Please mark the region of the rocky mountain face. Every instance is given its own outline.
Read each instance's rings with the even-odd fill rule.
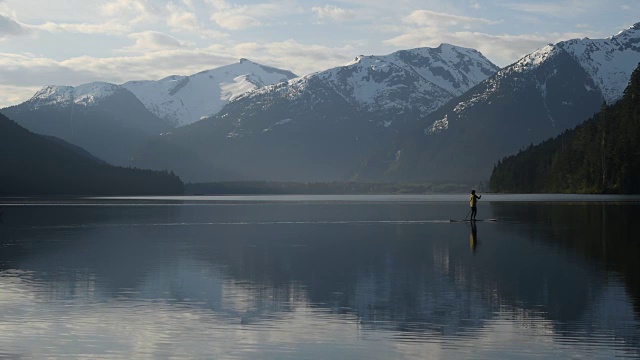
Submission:
[[[598,40],[587,39],[566,41],[539,49],[500,71],[474,88],[419,121],[417,126],[391,148],[373,155],[359,171],[370,178],[405,179],[424,179],[438,181],[476,181],[488,179],[494,164],[503,157],[574,127],[588,118],[600,109],[603,102],[612,103],[621,97],[631,74],[640,60],[640,23],[612,37]]]
[[[64,86],[47,86],[40,90],[29,100],[21,104],[3,109],[1,112],[32,132],[57,137],[82,148],[99,158],[116,165],[130,165],[131,153],[150,136],[159,134],[172,128],[170,124],[149,112],[133,93],[117,85],[106,83],[91,83],[76,87]]]
[[[358,178],[358,170],[372,152],[391,143],[392,139],[416,121],[496,72],[498,68],[477,51],[448,45],[443,45],[434,49],[418,49],[401,51],[385,56],[359,56],[349,64],[245,93],[229,103],[213,117],[175,131],[171,134],[155,141],[136,155],[135,161],[137,165],[173,169],[190,182],[218,179],[315,180],[345,180]],[[155,154],[171,154],[185,151],[198,159],[191,164],[159,157]]]
[[[250,61],[242,58],[238,63],[228,65],[205,71],[189,76],[172,76],[156,81],[131,81],[121,85],[135,94],[142,103],[153,113],[176,127],[193,123],[203,118],[217,113],[226,103],[251,90],[293,79],[296,75],[288,71],[262,65]]]

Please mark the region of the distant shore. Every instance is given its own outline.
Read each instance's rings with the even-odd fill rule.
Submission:
[[[473,187],[467,184],[445,184],[423,183],[405,183],[355,182],[282,182],[260,181],[230,181],[226,182],[192,183],[185,184],[185,195],[268,195],[315,194],[319,195],[326,194],[431,194],[466,193]]]

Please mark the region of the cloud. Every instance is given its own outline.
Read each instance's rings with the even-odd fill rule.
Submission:
[[[225,37],[229,35],[222,32],[208,29],[203,26],[199,21],[195,13],[191,10],[188,11],[180,8],[172,3],[167,4],[168,15],[166,21],[173,31],[193,34],[207,38],[214,38]],[[192,9],[193,5],[189,0],[183,0],[188,9]]]
[[[299,75],[344,64],[350,60],[355,51],[352,47],[332,47],[310,44],[303,44],[293,40],[268,43],[242,43],[230,46],[217,44],[204,48],[185,48],[183,43],[165,34],[144,32],[131,35],[139,49],[148,48],[157,50],[129,56],[102,57],[80,56],[61,61],[29,54],[0,53],[0,84],[5,88],[0,88],[0,106],[8,106],[16,103],[11,101],[19,98],[23,101],[33,94],[33,89],[48,85],[78,85],[95,81],[103,81],[117,84],[132,80],[158,79],[171,75],[188,75],[236,62],[241,58],[247,58],[259,63],[290,70]],[[6,94],[3,89],[17,89],[13,94]]]
[[[4,27],[16,33],[20,30],[29,31],[36,33],[42,31],[55,33],[60,32],[91,34],[122,35],[128,35],[136,29],[142,29],[147,30],[150,23],[166,23],[172,31],[191,34],[205,38],[214,38],[227,37],[225,33],[219,31],[208,29],[200,23],[193,9],[193,3],[189,0],[181,0],[181,7],[172,2],[163,4],[157,0],[152,0],[159,2],[154,4],[151,0],[115,0],[105,4],[98,10],[106,22],[98,23],[77,23],[49,21],[43,24],[35,25],[20,24],[8,17],[4,18],[0,14],[0,38]]]
[[[65,23],[47,22],[43,24],[35,25],[22,23],[6,15],[0,14],[0,38],[9,36],[32,35],[42,31],[49,32],[69,32],[91,34],[126,34],[132,29],[128,26],[116,21],[111,21],[97,24],[85,23]]]
[[[272,66],[290,70],[299,75],[303,75],[320,70],[322,70],[341,65],[351,60],[353,54],[357,52],[351,46],[333,47],[311,44],[304,44],[292,39],[280,42],[264,43],[246,43],[238,44],[230,48],[226,49],[226,53],[232,54],[237,58],[248,58],[254,61]]]
[[[325,20],[343,21],[351,19],[355,17],[355,12],[351,10],[340,8],[336,6],[332,5],[326,5],[323,7],[313,7],[312,10],[320,21]]]
[[[547,44],[571,38],[584,37],[585,33],[535,33],[515,35],[509,34],[492,34],[482,28],[501,24],[501,22],[487,19],[434,12],[429,10],[417,10],[402,19],[404,24],[385,28],[383,30],[399,34],[384,41],[384,43],[400,48],[421,47],[436,47],[443,43],[448,43],[459,46],[474,48],[486,55],[490,55],[490,60],[500,66],[508,65],[534,50]]]
[[[238,14],[234,14],[231,12],[218,12],[212,15],[211,19],[217,23],[221,28],[231,30],[240,30],[249,28],[253,27],[257,27],[262,25],[261,21],[257,19],[247,15]]]
[[[579,0],[571,0],[571,1],[544,3],[519,3],[507,5],[510,9],[522,12],[531,13],[552,17],[559,17],[561,18],[575,16],[578,14],[589,10],[592,6],[589,1]],[[569,11],[566,9],[572,9]]]
[[[300,13],[304,10],[293,0],[289,0],[275,1],[271,3],[266,3],[251,5],[238,5],[232,4],[224,0],[206,0],[212,7],[211,19],[218,24],[221,28],[231,30],[242,30],[254,27],[263,26],[285,16]]]
[[[409,15],[403,18],[403,22],[410,24],[421,26],[438,27],[455,26],[486,25],[494,25],[499,23],[499,22],[486,19],[462,16],[437,12],[428,10],[416,10]]]
[[[60,62],[52,59],[40,57],[29,54],[22,54],[0,53],[0,84],[7,86],[40,86],[50,84],[77,83],[78,79],[90,74],[82,69],[72,69],[64,67]]]
[[[164,15],[165,2],[146,0],[115,0],[104,4],[100,8],[100,12],[104,15],[111,18],[129,21],[131,23],[135,24],[153,22],[163,19]]]
[[[88,34],[99,34],[120,35],[128,33],[131,31],[131,27],[115,21],[98,24],[76,23],[58,23],[50,22],[40,25],[28,25],[32,29],[50,32],[68,32]]]
[[[0,14],[0,39],[11,36],[16,36],[25,35],[30,33],[29,29],[25,26],[17,21],[6,15]]]
[[[129,35],[129,38],[135,39],[135,45],[125,48],[119,51],[131,52],[135,52],[158,51],[162,50],[186,48],[191,45],[185,42],[182,42],[171,36],[160,32],[152,31],[147,31],[143,32],[135,33]]]
[[[589,34],[579,32],[512,35],[508,34],[495,35],[479,32],[464,31],[456,32],[444,32],[437,28],[427,28],[422,27],[412,29],[400,35],[385,41],[385,43],[404,48],[411,47],[436,47],[442,43],[447,43],[476,49],[486,55],[491,54],[490,60],[500,66],[506,66],[516,61],[527,54],[550,43],[555,43],[569,39],[585,37]]]
[[[0,108],[20,103],[25,101],[32,97],[35,92],[41,88],[37,86],[35,87],[16,86],[8,85],[0,85]]]
[[[301,43],[293,39],[289,39],[281,42],[259,43],[253,42],[241,43],[231,46],[213,45],[206,50],[217,54],[226,54],[234,59],[247,58],[253,61],[267,65],[278,67],[283,69],[290,70],[299,75],[305,75],[309,73],[341,65],[351,60],[353,54],[357,52],[351,46],[331,47],[322,45]]]

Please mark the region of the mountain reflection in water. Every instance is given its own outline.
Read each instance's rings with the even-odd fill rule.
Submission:
[[[292,202],[288,203],[181,204],[169,203],[158,206],[140,203],[126,205],[10,206],[0,227],[0,329],[0,356],[166,357],[175,356],[223,358],[425,358],[497,358],[566,357],[570,354],[593,358],[640,356],[638,271],[635,265],[640,247],[632,232],[633,217],[640,209],[636,203],[576,203],[482,202],[478,217],[499,217],[499,223],[448,223],[467,211],[464,203],[450,202],[346,203]]]

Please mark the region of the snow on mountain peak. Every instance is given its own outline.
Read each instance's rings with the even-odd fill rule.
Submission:
[[[362,55],[360,55],[353,58],[355,59],[345,64],[344,66],[350,66],[358,63],[366,56]]]
[[[525,56],[512,65],[500,71],[498,77],[503,73],[508,73],[513,71],[528,72],[547,62],[560,52],[565,51],[582,67],[591,78],[606,101],[612,103],[618,100],[622,95],[632,73],[640,61],[640,22],[610,38],[603,39],[574,39],[560,42],[554,45],[550,44]]]
[[[73,103],[77,105],[88,106],[96,103],[103,99],[112,95],[122,89],[117,85],[104,82],[94,82],[74,87],[70,86],[58,86],[52,85],[43,87],[42,89],[35,93],[33,97],[28,102],[34,107],[49,105],[61,105]]]
[[[206,70],[190,76],[172,76],[156,81],[134,81],[128,82],[122,85],[135,94],[150,111],[160,117],[165,119],[178,126],[189,124],[197,121],[204,117],[217,113],[227,102],[236,98],[246,92],[268,85],[279,83],[297,77],[292,73],[288,71],[261,65],[244,58],[235,63],[210,70]]]
[[[436,48],[420,48],[409,50],[401,50],[388,56],[391,61],[403,67],[408,67],[415,71],[428,81],[444,89],[454,96],[459,96],[470,88],[494,74],[499,68],[492,63],[477,50],[444,43]]]
[[[620,99],[632,73],[640,61],[640,22],[614,36],[604,39],[575,39],[562,42],[557,45],[568,52],[585,70],[591,77],[608,103],[612,103]]]
[[[550,44],[527,55],[526,55],[515,63],[511,67],[513,71],[518,71],[523,72],[530,71],[554,56],[561,50],[554,45]]]
[[[398,51],[388,55],[379,56],[371,55],[360,55],[345,65],[293,79],[285,83],[270,86],[247,93],[239,98],[252,102],[259,102],[265,106],[272,102],[274,98],[283,98],[289,101],[300,100],[307,103],[301,107],[312,106],[328,96],[337,96],[345,101],[353,110],[370,112],[378,115],[386,113],[396,115],[415,111],[423,116],[435,110],[453,97],[461,94],[496,72],[498,68],[477,51],[472,49],[462,48],[443,43],[439,48],[421,48]],[[391,124],[387,122],[380,125],[387,127]]]

